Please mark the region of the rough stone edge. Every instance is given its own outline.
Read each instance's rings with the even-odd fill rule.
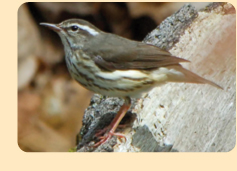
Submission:
[[[78,143],[77,150],[79,152],[92,152],[90,151],[99,152],[113,152],[113,147],[116,143],[116,137],[114,137],[106,143],[102,145],[95,149],[90,147],[90,146],[94,144],[94,139],[93,138],[95,131],[102,128],[106,125],[108,125],[115,115],[121,105],[124,101],[117,98],[106,97],[101,95],[95,94],[92,98],[90,106],[86,110],[83,119],[83,126],[79,134],[78,138],[80,142]],[[180,37],[184,34],[185,29],[198,17],[198,11],[196,11],[194,7],[189,4],[185,4],[181,9],[171,16],[166,19],[155,29],[145,37],[144,41],[148,44],[152,44],[161,48],[165,50],[169,50],[178,42]],[[207,12],[215,12],[220,13],[223,9],[225,5],[229,5],[229,9],[231,9],[221,13],[224,14],[230,14],[232,10],[235,10],[231,4],[227,3],[212,3],[200,11]],[[167,147],[153,146],[153,151],[177,151],[172,149],[172,147],[168,146]],[[136,128],[140,131],[149,133],[149,131],[145,128]],[[133,115],[131,112],[135,104],[133,99],[133,105],[129,111],[127,115]],[[145,148],[141,147],[141,151],[150,151],[149,149]],[[105,115],[114,115],[110,117],[105,117]]]

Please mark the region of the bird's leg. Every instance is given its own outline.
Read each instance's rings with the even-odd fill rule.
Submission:
[[[111,124],[108,126],[107,126],[104,128],[100,130],[96,131],[95,136],[96,137],[98,137],[106,132],[111,128]],[[119,124],[117,127],[117,128],[122,129],[128,126],[124,124],[123,125]],[[113,133],[117,135],[115,136],[119,136],[119,133]]]
[[[96,147],[103,144],[114,135],[120,137],[120,138],[124,138],[126,139],[124,135],[123,134],[115,133],[115,131],[123,117],[124,117],[126,113],[129,109],[131,105],[131,101],[130,97],[126,97],[125,100],[124,104],[123,104],[115,117],[111,123],[105,130],[110,129],[109,132],[108,132],[103,136],[98,138],[101,140],[95,144],[94,147]],[[105,132],[104,128],[102,131],[103,132]]]

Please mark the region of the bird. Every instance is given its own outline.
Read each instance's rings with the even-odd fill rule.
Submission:
[[[120,122],[131,106],[131,98],[138,98],[142,96],[142,94],[148,92],[155,87],[163,85],[169,82],[180,82],[189,83],[208,84],[221,89],[223,88],[213,82],[201,77],[194,73],[182,67],[181,62],[189,62],[188,60],[174,56],[169,52],[153,45],[148,44],[141,42],[132,40],[110,33],[105,32],[85,20],[76,18],[65,20],[58,24],[44,23],[40,23],[40,25],[47,27],[57,33],[61,39],[64,48],[66,65],[71,76],[74,79],[80,84],[90,91],[106,96],[123,98],[124,102],[110,125],[97,134],[100,140],[93,145],[96,147],[103,144],[113,136],[124,137],[124,135],[115,132]]]

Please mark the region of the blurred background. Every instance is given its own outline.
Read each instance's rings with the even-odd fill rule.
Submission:
[[[44,27],[38,25],[41,22],[58,23],[66,19],[75,18],[85,19],[104,31],[114,33],[127,38],[140,41],[167,17],[171,15],[182,7],[185,3],[147,3],[137,2],[115,3],[106,2],[102,3],[90,3],[86,2],[74,3],[55,3],[47,2],[45,3],[26,3],[21,6],[18,11],[18,144],[21,149],[25,151],[67,151],[76,146],[76,136],[79,132],[84,111],[89,104],[92,93],[87,90],[71,79],[65,64],[63,47],[57,34]],[[198,9],[205,7],[208,3],[191,3]]]

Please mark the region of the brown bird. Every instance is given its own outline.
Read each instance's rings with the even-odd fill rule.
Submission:
[[[183,68],[179,63],[182,62],[187,62],[187,60],[173,56],[168,52],[161,49],[155,46],[146,44],[141,42],[134,41],[112,34],[103,32],[87,21],[79,19],[70,19],[57,24],[41,23],[41,25],[48,27],[58,33],[64,46],[66,63],[71,76],[84,87],[92,91],[103,95],[124,98],[125,102],[110,125],[106,129],[102,130],[99,134],[105,133],[95,145],[96,146],[103,144],[114,135],[122,137],[124,136],[114,132],[131,105],[131,97],[138,98],[144,93],[149,91],[153,88],[164,84],[168,82],[181,82],[192,83],[209,84],[218,88],[222,88],[220,86],[195,74],[188,70]]]

